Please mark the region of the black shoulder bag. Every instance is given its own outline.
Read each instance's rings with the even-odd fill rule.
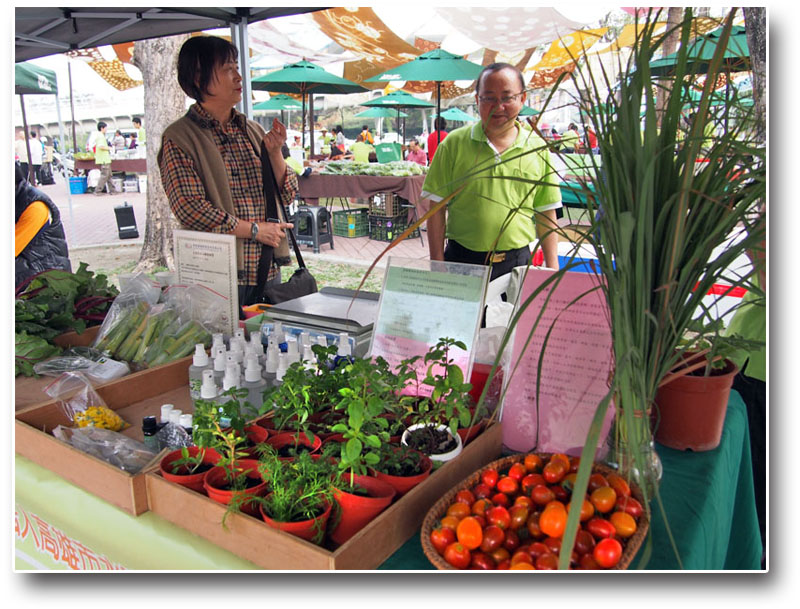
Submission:
[[[266,286],[263,297],[265,302],[273,305],[314,293],[318,291],[317,282],[306,266],[301,255],[293,230],[287,230],[299,266],[288,281],[268,286],[266,282],[269,269],[272,262],[272,247],[263,246],[258,271],[258,284]],[[285,217],[282,204],[278,199],[280,191],[265,147],[262,141],[260,153],[262,169],[262,180],[268,215],[268,218],[275,218],[282,221]]]

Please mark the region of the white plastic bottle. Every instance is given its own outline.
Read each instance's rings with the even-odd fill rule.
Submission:
[[[231,338],[230,347],[228,354],[234,358],[237,363],[242,363],[244,359],[244,353],[243,340],[237,337]]]
[[[288,337],[286,341],[287,343],[287,348],[286,352],[288,356],[289,365],[295,362],[300,361],[300,352],[298,343],[296,338],[292,337]]]
[[[286,336],[280,321],[275,321],[273,326],[272,335],[274,335],[276,342],[282,353],[287,351],[288,347],[286,340]]]
[[[263,398],[262,394],[267,385],[261,374],[261,368],[255,355],[251,355],[247,360],[245,371],[244,380],[241,387],[248,389],[248,396],[247,400],[251,406],[251,409],[247,411],[247,419],[255,418],[258,414],[258,411],[263,403]]]
[[[216,400],[218,393],[218,387],[215,381],[215,374],[214,370],[208,369],[203,372],[200,393],[200,399],[207,400]]]
[[[169,421],[169,413],[174,409],[174,405],[169,403],[161,405],[159,424],[159,428],[165,426]]]
[[[269,386],[273,386],[275,380],[278,367],[280,351],[276,344],[272,343],[267,349],[264,367],[263,377]]]
[[[289,365],[288,353],[280,352],[278,358],[278,367],[277,367],[275,380],[273,382],[273,386],[278,386],[282,384],[282,380]]]
[[[212,340],[211,353],[214,354],[216,353],[217,349],[221,347],[225,351],[226,347],[224,340],[224,336],[223,333],[213,333],[212,336]]]
[[[223,347],[223,350],[218,350],[214,359],[213,366],[213,373],[214,381],[218,386],[221,385],[224,375],[227,362],[227,354]]]
[[[341,332],[339,335],[337,354],[333,362],[334,369],[339,366],[340,362],[344,361],[351,362],[353,361],[352,350],[347,332]]]
[[[189,376],[190,396],[192,400],[196,400],[199,396],[202,382],[202,374],[204,370],[213,367],[213,363],[208,356],[202,343],[195,344],[195,352],[192,363],[189,368],[188,372]]]

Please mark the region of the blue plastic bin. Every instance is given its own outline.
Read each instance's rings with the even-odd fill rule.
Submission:
[[[70,177],[69,180],[70,194],[85,194],[87,189],[87,176],[80,176],[78,177]]]

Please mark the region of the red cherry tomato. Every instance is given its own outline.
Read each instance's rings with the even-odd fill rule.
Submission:
[[[510,512],[503,506],[495,506],[487,511],[485,515],[488,523],[496,526],[505,531],[509,529],[511,522]]]
[[[505,532],[499,527],[495,525],[488,525],[483,531],[483,539],[479,549],[486,553],[491,553],[495,550],[502,547],[502,545],[505,540]]]
[[[529,545],[528,551],[534,559],[538,558],[540,555],[551,552],[548,546],[541,542],[535,542]]]
[[[568,471],[568,466],[561,459],[557,460],[551,460],[545,465],[542,472],[545,479],[549,484],[555,484],[561,481]]]
[[[526,469],[522,463],[515,463],[510,466],[507,476],[519,483],[522,479],[527,473]]]
[[[496,570],[496,564],[493,558],[489,555],[480,551],[476,551],[472,553],[470,568],[480,570]]]
[[[639,518],[644,514],[644,509],[639,501],[632,497],[619,497],[616,502],[615,509],[617,510],[626,512],[635,518]]]
[[[531,492],[531,498],[534,503],[539,506],[543,506],[556,499],[555,493],[548,486],[539,484],[534,487]]]
[[[602,474],[598,473],[594,473],[590,475],[588,483],[588,487],[587,492],[591,493],[598,488],[603,487],[609,486],[607,479]]]
[[[473,487],[472,492],[475,498],[477,499],[489,497],[492,493],[492,488],[482,483],[480,483]]]
[[[496,486],[498,491],[510,495],[516,493],[519,487],[518,481],[513,478],[509,476],[502,476],[498,481]]]
[[[535,562],[535,566],[537,570],[558,570],[558,558],[550,552],[548,552],[541,555],[537,558]]]
[[[524,495],[518,495],[515,499],[512,506],[523,506],[529,509],[529,511],[534,509],[535,505],[531,498]]]
[[[499,475],[496,469],[491,468],[484,471],[481,476],[482,483],[489,487],[490,489],[494,488],[498,480]]]
[[[518,549],[520,545],[520,539],[516,532],[512,530],[505,531],[506,535],[505,541],[503,543],[503,547],[512,553]]]
[[[534,512],[529,515],[528,520],[526,524],[529,535],[531,537],[534,539],[539,539],[545,536],[542,532],[538,524],[540,516],[540,512]]]
[[[546,481],[542,475],[538,473],[532,473],[526,475],[520,482],[520,488],[524,494],[529,495],[534,487],[539,484],[546,485]]]
[[[616,539],[610,538],[606,538],[597,543],[593,551],[592,555],[595,561],[603,568],[612,568],[618,564],[622,554],[622,545]]]
[[[614,526],[609,521],[602,518],[597,517],[589,520],[585,526],[587,531],[593,535],[597,539],[608,538],[613,537],[616,533]]]
[[[570,496],[570,492],[560,484],[552,485],[551,484],[550,488],[554,494],[556,499],[557,500],[563,503],[567,503]]]
[[[529,509],[524,506],[516,505],[509,510],[511,520],[510,524],[510,528],[516,531],[526,526],[529,515]]]
[[[506,559],[497,563],[497,570],[509,570],[511,566],[510,559]]]
[[[491,498],[491,500],[494,505],[506,507],[510,506],[511,502],[507,494],[503,493],[495,493]]]
[[[457,492],[455,496],[454,501],[459,503],[463,503],[470,506],[475,502],[476,498],[474,494],[468,489],[464,489]]]
[[[506,561],[510,561],[510,557],[511,555],[509,551],[502,547],[500,547],[489,553],[498,565]]]
[[[579,569],[584,570],[599,570],[600,566],[591,554],[585,554],[580,557],[579,564]]]
[[[594,538],[588,531],[581,529],[577,531],[574,547],[574,550],[580,555],[590,554],[593,550],[596,543]]]
[[[437,552],[441,555],[443,554],[447,546],[456,541],[456,534],[452,529],[441,527],[432,529],[430,536],[430,540]]]
[[[549,548],[551,553],[558,555],[561,549],[561,538],[547,537],[543,542],[545,546]]]
[[[444,552],[444,558],[449,564],[458,569],[467,569],[471,562],[471,552],[460,543],[457,541],[448,545]]]
[[[530,553],[525,550],[518,550],[513,553],[510,560],[512,566],[520,562],[524,562],[533,565],[533,559]]]

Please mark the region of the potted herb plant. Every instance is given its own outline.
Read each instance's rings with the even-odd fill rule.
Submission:
[[[201,493],[206,494],[203,482],[206,472],[218,462],[220,456],[213,449],[194,446],[188,446],[172,451],[163,457],[160,463],[160,470],[163,477],[167,480]]]
[[[406,446],[397,446],[385,445],[380,452],[378,463],[369,470],[378,479],[389,483],[396,489],[398,499],[426,479],[430,474],[433,468],[433,461],[427,456]]]
[[[266,496],[256,498],[262,518],[269,526],[318,544],[322,543],[333,504],[333,497],[331,485],[334,468],[327,459],[315,459],[308,453],[303,453],[290,462],[283,461],[272,446],[262,447],[258,468],[267,485]]]

